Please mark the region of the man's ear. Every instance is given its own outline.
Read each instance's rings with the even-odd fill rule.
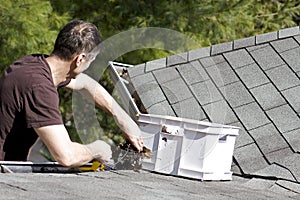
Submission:
[[[82,62],[83,63],[87,58],[87,55],[84,53],[80,53],[80,54],[76,56],[75,61],[76,67],[80,66]]]

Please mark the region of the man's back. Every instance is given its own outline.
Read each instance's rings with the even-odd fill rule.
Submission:
[[[43,55],[30,55],[22,58],[13,63],[4,73],[0,80],[0,160],[26,160],[29,149],[36,140],[38,136],[32,128],[56,124],[62,124],[60,113],[58,109],[58,102],[59,102],[56,88],[53,83],[50,69]]]

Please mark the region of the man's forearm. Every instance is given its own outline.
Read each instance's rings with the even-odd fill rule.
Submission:
[[[94,80],[90,78],[85,81],[84,88],[88,93],[95,103],[97,107],[99,107],[107,112],[114,117],[114,118],[119,126],[120,129],[125,132],[130,132],[134,130],[137,131],[139,130],[137,126],[133,120],[131,118],[124,110],[115,100],[99,83]]]
[[[71,141],[67,132],[63,125],[53,125],[49,126],[35,128],[36,132],[47,147],[54,159],[61,164],[68,167],[80,166],[88,162],[93,159],[93,155],[90,152],[88,148],[84,145]]]
[[[87,92],[86,96],[93,102],[97,105],[96,106],[104,110],[108,113],[112,115],[113,115],[112,105],[114,100],[110,94],[106,91],[104,87],[102,87],[99,83],[94,80],[90,78],[91,79],[88,79],[84,85],[83,92]]]
[[[109,93],[96,81],[84,74],[77,78],[78,84],[72,84],[73,88],[83,90],[88,93],[87,97],[94,101],[96,105],[107,112],[114,117],[115,120],[119,127],[123,131],[123,136],[131,142],[138,150],[142,150],[143,146],[143,142],[141,137],[141,133],[139,128],[135,122],[131,118],[121,107]]]

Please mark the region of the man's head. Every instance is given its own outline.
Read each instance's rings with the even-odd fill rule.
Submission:
[[[91,63],[95,58],[100,51],[100,47],[101,39],[100,34],[96,26],[90,23],[79,20],[74,20],[65,25],[58,35],[55,43],[53,52],[52,52],[51,56],[57,56],[60,60],[71,63],[68,74],[68,78],[74,78],[80,73],[87,69]]]
[[[101,39],[100,34],[96,26],[90,23],[79,20],[75,20],[70,22],[66,25],[63,28],[59,33],[56,40],[52,54],[58,57],[62,60],[66,61],[70,61],[76,56],[82,53],[88,54],[96,47],[101,43]]]

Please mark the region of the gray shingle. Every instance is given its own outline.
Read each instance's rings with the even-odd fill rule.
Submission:
[[[300,129],[297,129],[295,130],[283,133],[284,138],[288,141],[289,145],[291,146],[294,151],[300,153]]]
[[[247,130],[253,129],[266,124],[270,123],[270,122],[265,114],[260,108],[257,103],[253,103],[255,102],[249,104],[236,108],[235,111],[236,113],[241,122],[243,123]]]
[[[256,63],[254,63],[247,66],[236,69],[236,71],[241,80],[242,80],[248,89],[264,84],[269,82],[268,78],[266,76]]]
[[[133,67],[129,67],[128,70],[129,77],[132,78],[136,76],[137,76],[141,75],[145,73],[145,63],[144,63],[137,65]]]
[[[263,44],[252,46],[246,48],[249,52],[259,50],[257,49],[261,49],[269,46],[268,42],[267,44]]]
[[[299,194],[293,190],[291,189],[286,188],[282,186],[279,184],[277,184],[278,180],[275,185],[270,188],[269,187],[269,191],[276,192],[278,194],[286,196],[283,198],[287,198],[287,196],[288,196],[294,199],[296,198],[297,199],[299,198]]]
[[[256,178],[253,178],[251,179],[244,184],[242,185],[252,189],[257,190],[266,190],[270,188],[274,185],[276,184],[276,180],[272,180]]]
[[[280,30],[279,31],[279,38],[283,38],[293,36],[299,34],[300,34],[299,26],[295,27],[293,27]]]
[[[200,63],[196,60],[189,63],[180,65],[176,67],[181,75],[184,79],[188,85],[203,81],[210,79],[209,78],[206,72]]]
[[[250,131],[249,132],[254,139],[261,150],[264,154],[265,155],[272,152],[277,151],[281,149],[288,148],[289,146],[281,136],[279,132],[278,132],[273,124],[267,124],[267,125],[260,127],[257,128]]]
[[[265,70],[278,66],[283,65],[284,63],[283,61],[273,49],[268,44],[268,46],[250,52],[250,53],[261,67]]]
[[[224,124],[229,124],[235,122],[239,121],[238,120],[233,112],[229,106],[226,101],[222,100],[217,102],[216,102],[203,106],[203,107],[205,111],[208,115],[211,121],[215,123]]]
[[[166,99],[162,91],[159,86],[156,82],[148,82],[150,83],[146,83],[137,87],[135,87],[137,92],[137,93],[142,100],[143,104],[144,105],[146,109],[155,104],[162,101],[166,100]]]
[[[186,51],[185,53],[178,54],[170,56],[167,57],[167,65],[168,67],[171,66],[179,64],[186,63],[188,59],[187,56],[188,55]]]
[[[170,68],[166,68],[154,71],[153,72],[154,75],[157,80],[158,83],[161,84],[175,79],[180,78],[180,76],[177,70],[173,67],[168,67]]]
[[[298,87],[291,88],[286,90],[282,92],[283,95],[291,105],[296,112],[299,113],[300,113],[300,95],[299,97],[300,91],[300,86],[296,86]]]
[[[300,128],[300,120],[299,118],[288,105],[282,105],[284,106],[277,107],[267,111],[266,110],[267,114],[274,123],[276,126],[282,133],[285,132]]]
[[[176,116],[173,111],[171,107],[168,103],[167,101],[164,101],[157,103],[153,105],[149,108],[147,109],[148,113],[152,114],[163,115],[172,116]]]
[[[238,82],[234,83],[224,86],[221,91],[229,103],[233,108],[249,103],[254,101],[254,100],[248,91],[245,87],[241,82]]]
[[[235,144],[235,148],[239,148],[249,144],[254,143],[254,141],[250,136],[246,130],[244,128],[240,122],[236,122],[229,125],[235,126],[240,128],[239,133],[239,134],[236,139]]]
[[[281,53],[281,55],[286,62],[293,70],[293,71],[298,72],[300,71],[300,55],[299,57],[300,53],[300,48],[295,48],[297,49],[292,49],[288,51]]]
[[[239,50],[230,52],[224,54],[225,57],[228,61],[230,65],[234,68],[236,68],[248,65],[254,63],[254,61],[249,54],[245,49],[243,49]]]
[[[189,51],[188,54],[188,61],[192,61],[198,59],[210,56],[211,47],[207,47],[205,48],[201,48]]]
[[[288,156],[292,156],[294,153],[290,147],[286,147],[288,148],[284,148],[273,152],[271,152],[267,154],[266,155],[267,160],[271,163],[278,163],[286,157]]]
[[[154,77],[151,73],[146,73],[148,74],[144,74],[131,78],[131,82],[132,82],[135,88],[137,88],[141,86],[142,85],[152,82],[156,82],[156,81]]]
[[[204,112],[199,104],[196,99],[192,98],[188,99],[187,99],[174,104],[172,106],[177,116],[180,117],[185,118],[198,120],[202,120],[206,119],[206,114],[205,116]]]
[[[145,69],[146,73],[157,69],[165,68],[166,66],[166,58],[161,58],[161,59],[150,61],[146,63]]]
[[[271,41],[271,45],[275,48],[276,51],[280,53],[288,50],[293,49],[300,46],[298,44],[293,38],[288,38],[286,39],[280,40],[272,42]]]
[[[219,63],[225,62],[225,60],[223,56],[222,55],[218,55],[216,56],[208,57],[200,59],[200,63],[206,68],[207,67],[213,66]]]
[[[294,86],[299,85],[299,79],[287,65],[282,65],[284,66],[277,67],[266,71],[266,73],[271,80],[277,87],[280,90],[284,90],[288,88],[290,88]]]
[[[244,173],[249,174],[255,173],[257,171],[265,168],[269,165],[268,164],[259,150],[255,144],[254,143],[240,148],[236,148],[234,151],[234,156],[237,161],[241,167]]]
[[[221,100],[222,98],[221,94],[219,92],[213,83],[209,79],[209,81],[202,82],[192,85],[191,88],[195,96],[200,103],[202,105],[203,105],[217,101]]]
[[[298,42],[299,44],[300,42],[300,34],[294,37]]]
[[[282,166],[278,166],[280,165],[273,163],[275,164],[272,164],[263,169],[256,172],[254,173],[257,175],[269,177],[276,177],[295,181],[294,177],[292,175],[287,169]]]
[[[215,83],[218,87],[222,86],[235,82],[239,80],[227,62],[224,62],[207,68],[208,75],[209,74]]]
[[[259,44],[275,40],[278,38],[278,32],[276,31],[277,32],[273,32],[257,35],[256,38],[256,44]]]
[[[243,174],[241,170],[238,165],[234,162],[234,164],[233,162],[231,166],[231,170],[234,174],[238,175],[242,175]]]
[[[280,164],[284,166],[291,171],[291,173],[295,176],[297,180],[300,180],[300,155],[298,154],[294,154],[290,156],[283,157],[283,159],[278,161],[278,164]]]
[[[279,187],[278,188],[275,193],[269,190],[260,189],[262,190],[252,188],[250,187],[244,186],[243,187],[244,183],[241,184],[238,184],[237,187],[241,189],[245,187],[245,192],[226,192],[231,190],[230,187],[226,188],[226,189],[222,187],[217,187],[218,189],[214,192],[218,193],[220,192],[215,192],[221,190],[222,191],[220,195],[216,195],[210,196],[208,197],[201,194],[200,198],[207,199],[221,200],[227,199],[225,200],[231,199],[229,200],[238,199],[252,200],[255,199],[265,199],[263,200],[270,199],[274,199],[279,200],[292,198],[295,197],[291,195],[296,195],[298,194]],[[221,182],[220,186],[221,185],[228,185],[225,183]],[[269,180],[265,180],[265,182],[272,182]],[[263,192],[263,196],[260,195],[261,192]],[[275,183],[274,186],[277,186]]]
[[[253,37],[244,38],[236,40],[234,40],[233,45],[234,45],[234,49],[238,49],[240,48],[247,47],[255,45],[255,36],[251,36]]]
[[[254,96],[257,101],[261,106],[264,110],[268,110],[272,108],[277,107],[286,103],[286,102],[284,99],[276,89],[270,82],[269,84],[263,85],[259,87],[251,89],[250,91]]]
[[[172,104],[173,104],[181,101],[192,97],[192,94],[185,83],[181,78],[179,78],[162,84],[161,86],[163,91],[167,98],[171,105]]]
[[[299,184],[299,183],[292,182],[290,181],[283,180],[280,180],[276,181],[276,183],[277,185],[282,187],[283,188],[288,188],[288,191],[292,191],[296,193],[296,195],[297,193],[299,198],[300,189]],[[287,192],[287,194],[289,193],[291,192]]]
[[[227,43],[215,44],[217,45],[212,45],[211,54],[214,55],[222,53],[229,51],[231,51],[233,48],[233,42],[225,42]]]

